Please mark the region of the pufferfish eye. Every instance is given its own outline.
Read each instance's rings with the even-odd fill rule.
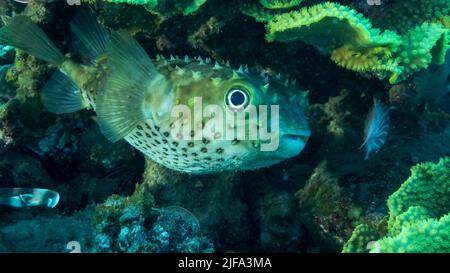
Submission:
[[[245,89],[238,87],[236,87],[231,89],[227,92],[226,99],[226,103],[228,107],[231,111],[240,111],[244,109],[249,105],[250,101],[250,97],[248,93]]]

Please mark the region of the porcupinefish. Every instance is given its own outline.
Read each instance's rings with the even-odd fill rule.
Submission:
[[[310,135],[307,118],[303,111],[307,104],[306,92],[299,91],[294,84],[284,81],[279,77],[271,77],[250,71],[246,65],[234,70],[228,63],[219,64],[207,58],[171,57],[166,58],[159,56],[152,60],[136,40],[125,31],[109,31],[99,23],[93,13],[81,11],[71,23],[75,46],[83,58],[84,64],[78,63],[62,54],[43,31],[25,16],[16,16],[0,32],[0,42],[13,46],[56,66],[57,70],[41,92],[42,101],[48,110],[57,114],[68,113],[91,107],[96,113],[101,132],[112,142],[124,139],[151,159],[169,168],[184,172],[199,174],[231,170],[251,170],[272,165],[297,155],[302,151]],[[279,111],[270,112],[266,117],[251,118],[246,114],[224,121],[222,130],[204,137],[202,129],[211,127],[218,119],[203,116],[191,123],[193,130],[183,130],[174,136],[174,126],[185,119],[173,115],[173,109],[177,106],[184,106],[193,112],[197,111],[194,106],[199,104],[205,109],[209,106],[215,106],[227,114],[242,113],[252,106],[257,107],[277,105]],[[265,119],[268,124],[267,135],[277,143],[276,149],[264,152],[261,147],[265,142],[258,138],[252,139],[228,138],[242,129],[237,124],[256,128],[258,134],[262,133],[260,122]]]
[[[46,189],[32,188],[0,188],[0,204],[18,208],[26,207],[43,206],[53,208],[59,203],[60,197],[58,193],[54,191]]]

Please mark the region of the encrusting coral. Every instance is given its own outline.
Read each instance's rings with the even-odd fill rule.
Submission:
[[[388,231],[387,236],[375,241],[378,236],[374,229],[365,224],[359,225],[354,231],[352,236],[343,248],[343,252],[372,252],[376,253],[381,252],[446,252],[450,251],[450,158],[446,157],[441,159],[437,164],[429,163],[424,163],[414,166],[411,170],[411,175],[396,192],[389,197],[387,203],[389,210]]]
[[[97,252],[150,252],[154,253],[167,252],[195,253],[204,252],[214,252],[214,247],[207,237],[203,235],[198,221],[192,213],[181,207],[175,206],[165,207],[160,209],[155,207],[155,202],[153,197],[147,188],[148,185],[142,184],[137,187],[135,193],[128,197],[122,197],[115,195],[108,198],[106,202],[96,207],[93,221],[94,229],[94,246],[92,251]]]

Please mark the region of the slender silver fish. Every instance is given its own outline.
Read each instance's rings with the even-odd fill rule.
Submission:
[[[42,206],[46,207],[53,208],[57,205],[60,199],[60,195],[56,192],[51,190],[46,189],[34,188],[0,188],[0,205],[4,205],[17,208],[28,207]]]

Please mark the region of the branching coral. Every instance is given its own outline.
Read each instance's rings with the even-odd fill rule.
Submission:
[[[372,227],[366,224],[361,224],[356,227],[347,243],[344,246],[342,252],[347,253],[363,253],[367,251],[369,243],[375,241],[377,238],[377,231]]]
[[[376,242],[371,249],[371,252],[398,253],[419,253],[448,253],[450,250],[450,213],[438,219],[430,218],[424,219],[420,219],[420,217],[425,217],[421,213],[419,219],[417,219],[418,216],[413,217],[414,220],[410,223],[404,223],[403,227],[398,235],[386,237]],[[418,207],[411,207],[410,209],[418,209]]]
[[[399,75],[399,80],[403,80],[415,72],[428,67],[430,63],[441,64],[445,62],[445,55],[449,47],[449,30],[440,24],[426,22],[412,29],[405,34],[400,49],[399,63],[401,64],[401,75]]]
[[[397,31],[398,33],[403,34],[407,32],[412,28],[425,22],[439,22],[443,24],[448,23],[448,18],[450,11],[450,1],[446,0],[409,0],[407,1],[400,0],[390,1],[388,5],[383,5],[373,9],[372,8],[368,15],[374,24],[380,27]]]
[[[400,214],[407,212],[408,208],[415,206],[419,206],[425,208],[432,217],[440,217],[450,211],[450,158],[448,157],[440,160],[437,164],[425,163],[414,166],[411,171],[411,175],[407,181],[400,187],[400,189],[390,196],[388,200],[388,205],[390,214],[389,223],[389,229],[391,230]]]
[[[388,232],[387,236],[377,241],[373,241],[370,247],[370,252],[450,252],[450,158],[447,157],[440,160],[437,164],[429,163],[424,163],[413,167],[409,179],[394,193],[389,198],[387,204],[389,209]],[[370,239],[374,238],[375,232],[366,225],[362,224],[357,227],[350,239],[344,247],[343,252],[364,252],[367,250],[363,246]]]

